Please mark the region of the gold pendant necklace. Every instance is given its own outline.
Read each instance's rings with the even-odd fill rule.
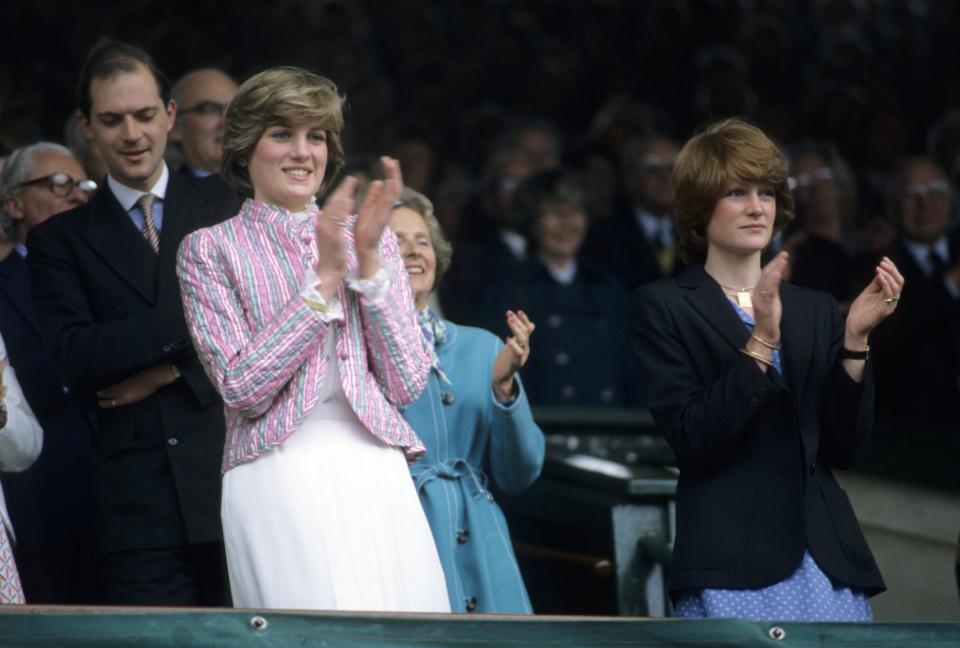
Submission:
[[[718,282],[724,290],[728,297],[733,297],[741,308],[752,308],[752,293],[755,287],[743,288],[737,289]]]

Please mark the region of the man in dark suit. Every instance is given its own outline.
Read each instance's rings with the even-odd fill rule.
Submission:
[[[201,369],[186,329],[175,271],[175,256],[185,234],[233,215],[239,206],[236,196],[219,178],[194,180],[169,172],[162,158],[176,113],[164,78],[147,54],[129,45],[103,41],[94,47],[83,68],[78,88],[81,127],[99,149],[108,167],[107,181],[92,201],[33,228],[28,238],[32,292],[46,348],[72,388],[98,411],[98,430],[93,440],[91,481],[94,495],[99,579],[105,603],[159,605],[228,605],[219,520],[220,464],[224,434],[222,404]]]
[[[878,411],[883,415],[911,423],[957,431],[956,403],[960,400],[960,256],[956,238],[949,233],[951,191],[941,168],[929,158],[903,159],[894,170],[889,212],[892,219],[899,227],[900,234],[886,254],[899,266],[906,283],[900,306],[886,325],[878,330],[872,346],[876,361]]]
[[[664,136],[651,134],[632,142],[624,155],[624,179],[633,205],[593,228],[585,247],[586,256],[618,279],[630,290],[654,280],[675,275],[684,266],[676,254],[677,239],[673,210],[673,191],[671,176],[679,147],[675,141]]]
[[[93,421],[77,397],[64,386],[64,379],[44,351],[30,294],[25,242],[28,230],[56,214],[85,203],[96,184],[87,179],[83,169],[67,148],[50,142],[39,142],[12,152],[0,175],[0,195],[3,203],[0,219],[5,236],[0,236],[0,330],[26,399],[42,427],[44,439],[42,451],[35,463],[24,472],[0,474],[7,506],[16,532],[15,557],[26,600],[32,604],[93,604],[98,602],[90,538],[91,507],[88,475]]]

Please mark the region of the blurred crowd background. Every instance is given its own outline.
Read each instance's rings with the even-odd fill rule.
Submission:
[[[440,287],[440,307],[452,319],[501,331],[503,308],[526,308],[540,324],[535,353],[525,372],[534,405],[643,406],[643,381],[630,366],[625,317],[629,291],[640,283],[677,272],[670,212],[669,174],[677,148],[701,125],[724,116],[741,116],[759,125],[790,153],[798,219],[776,244],[796,252],[791,280],[834,293],[841,305],[864,285],[877,258],[896,247],[907,211],[920,209],[920,224],[937,221],[925,238],[954,249],[955,186],[960,176],[960,38],[960,3],[931,0],[472,0],[276,0],[268,2],[4,0],[0,37],[0,156],[37,140],[69,141],[77,73],[90,46],[103,35],[130,42],[149,51],[172,80],[197,67],[217,66],[240,82],[252,73],[277,63],[305,66],[334,80],[347,100],[345,143],[348,173],[374,175],[376,155],[387,153],[400,158],[407,184],[429,196],[454,251],[453,265]],[[909,358],[888,359],[880,400],[894,417],[953,427],[948,406],[959,393],[960,335],[956,290],[938,293],[926,306],[901,305],[924,317],[885,345],[890,350],[910,338]],[[552,214],[545,206],[570,205],[586,218]],[[929,170],[903,169],[903,159],[924,156]],[[520,201],[512,195],[530,176],[552,172],[524,191]],[[923,367],[935,359],[945,367],[933,377]],[[956,255],[943,268],[960,276]],[[642,240],[635,224],[647,218]]]

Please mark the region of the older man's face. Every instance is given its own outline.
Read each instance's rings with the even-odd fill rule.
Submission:
[[[64,196],[53,190],[49,182],[40,182],[24,186],[6,200],[5,208],[9,216],[25,227],[18,227],[23,233],[54,215],[87,202],[88,196],[75,185],[81,181],[88,179],[82,167],[72,156],[55,151],[44,151],[35,155],[28,175],[24,178],[25,182],[49,177],[58,173],[66,174],[75,183]]]
[[[192,167],[213,173],[219,172],[222,151],[223,111],[236,92],[238,86],[231,79],[219,72],[210,71],[197,74],[188,81],[183,90],[178,109],[178,116],[170,138],[181,146],[184,162]]]
[[[949,225],[950,209],[950,189],[943,175],[935,166],[922,162],[917,162],[904,169],[899,179],[899,195],[896,203],[899,214],[899,221],[904,235],[908,238],[927,245],[935,243],[946,231]]]

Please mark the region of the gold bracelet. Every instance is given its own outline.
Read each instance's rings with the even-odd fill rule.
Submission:
[[[775,368],[771,361],[760,354],[752,351],[751,351],[745,347],[740,349],[739,348],[740,353],[752,358],[766,365],[771,368]]]
[[[754,333],[751,333],[750,337],[769,349],[776,351],[780,349],[780,344],[773,344],[761,338]]]

